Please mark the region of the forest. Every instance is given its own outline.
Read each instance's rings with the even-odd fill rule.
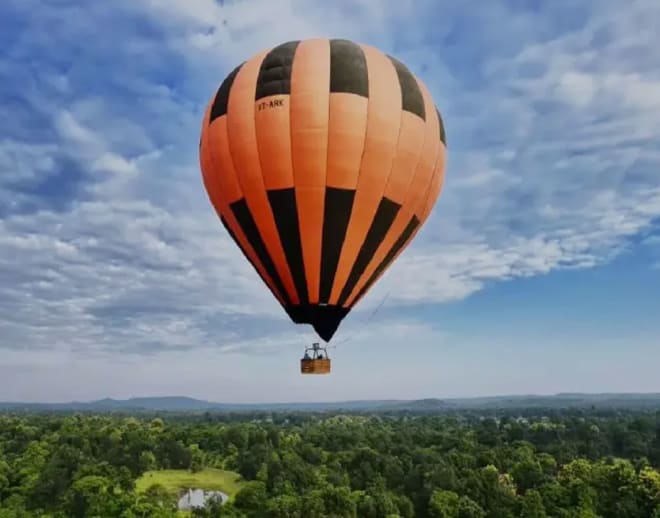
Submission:
[[[173,469],[192,476],[196,473],[236,473],[227,504],[213,503],[188,515],[253,518],[324,518],[328,517],[539,518],[660,518],[660,412],[653,410],[531,409],[518,411],[421,413],[405,412],[288,412],[110,413],[6,411],[0,415],[0,518],[44,517],[173,517],[183,515],[177,508],[178,489],[158,483],[145,484],[145,475]]]

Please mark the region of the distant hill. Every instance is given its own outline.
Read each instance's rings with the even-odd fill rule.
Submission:
[[[92,412],[139,411],[203,412],[274,411],[288,410],[293,411],[398,411],[438,412],[450,410],[480,410],[539,408],[559,409],[563,408],[636,409],[660,409],[660,393],[607,393],[595,394],[573,393],[563,393],[554,395],[521,395],[439,399],[433,398],[414,400],[365,400],[330,402],[308,402],[239,404],[214,402],[179,396],[165,397],[140,397],[123,400],[117,400],[108,398],[88,402],[42,403],[0,402],[0,411],[85,411]]]
[[[269,403],[228,403],[214,402],[179,396],[169,397],[142,397],[118,400],[108,398],[87,402],[45,403],[0,402],[0,410],[48,410],[109,411],[132,410],[157,411],[244,411],[277,410],[318,411],[321,410],[365,410],[383,407],[396,406],[406,402],[384,400],[380,401],[313,402]]]

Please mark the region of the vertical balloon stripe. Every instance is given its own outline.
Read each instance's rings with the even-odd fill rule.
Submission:
[[[436,112],[435,125],[431,130],[433,135],[438,135],[438,139],[440,140],[433,168],[433,173],[429,185],[426,197],[420,210],[420,218],[423,224],[429,216],[431,211],[437,200],[443,186],[446,167],[446,136],[443,121],[439,111],[436,107]],[[425,94],[428,98],[430,102],[432,100],[429,92],[425,90]]]
[[[330,103],[328,117],[329,134],[328,139],[328,158],[326,186],[353,191],[357,188],[357,182],[366,135],[369,82],[367,62],[362,47],[348,40],[332,39],[330,43]],[[325,198],[335,199],[334,193]],[[346,207],[346,203],[340,202],[339,206]],[[342,214],[342,218],[347,214]]]
[[[404,111],[404,115],[409,119],[418,121],[422,126],[418,128],[422,131],[420,153],[415,165],[408,168],[402,167],[400,174],[407,174],[410,178],[410,183],[404,194],[403,205],[389,231],[356,285],[350,297],[346,300],[349,307],[356,303],[360,293],[364,294],[366,284],[371,286],[380,275],[391,264],[394,254],[398,254],[399,248],[404,246],[400,240],[413,220],[413,215],[417,215],[414,219],[418,224],[423,210],[436,161],[438,150],[441,144],[438,138],[439,130],[437,120],[431,116],[424,121],[416,115]],[[433,113],[434,107],[432,100],[424,86],[420,81],[420,88],[425,105],[425,113]],[[386,256],[391,258],[386,260]]]
[[[325,206],[323,228],[323,246],[321,270],[320,303],[328,303],[330,296],[341,251],[345,238],[350,218],[355,195],[355,189],[343,189],[327,186],[325,194]]]
[[[353,307],[366,293],[373,284],[379,280],[388,268],[400,255],[414,239],[417,234],[426,220],[433,205],[432,199],[437,198],[437,194],[434,195],[434,187],[433,180],[440,177],[436,173],[439,169],[440,154],[435,167],[428,176],[429,182],[424,189],[419,191],[421,195],[419,198],[420,203],[416,210],[423,214],[420,219],[414,214],[403,232],[378,266],[370,275],[365,285],[361,288],[357,287],[357,296],[348,299],[347,303],[347,307]],[[413,207],[407,206],[406,215],[413,211]]]
[[[353,94],[339,93],[331,93],[329,102],[328,128],[328,152],[326,186],[330,187],[356,190],[365,142],[367,130],[367,119],[368,99]]]
[[[384,190],[384,197],[400,205],[405,199],[419,161],[425,138],[426,126],[423,118],[427,110],[424,106],[418,106],[424,100],[415,79],[405,66],[393,58],[390,58],[397,72],[401,93],[402,109],[408,109],[401,114],[401,124],[395,157]],[[338,303],[344,305],[359,281],[364,284],[378,264],[374,255],[376,251],[382,249],[383,253],[392,246],[395,239],[404,230],[405,220],[410,218],[410,214],[401,219],[397,213],[385,211],[377,215],[350,273],[346,284],[342,290]],[[394,216],[399,223],[395,228],[390,227],[394,222],[389,216]],[[382,210],[389,205],[381,201]]]
[[[372,47],[361,46],[366,57],[369,80],[369,94],[366,136],[356,193],[349,225],[337,269],[329,303],[337,304],[370,228],[382,199],[387,177],[392,166],[401,124],[401,93],[395,68],[386,56]]]
[[[416,216],[412,216],[408,223],[403,230],[395,242],[391,246],[384,257],[380,261],[378,265],[369,276],[367,281],[362,286],[354,299],[348,301],[348,306],[352,307],[363,297],[370,288],[387,269],[392,263],[398,255],[406,246],[419,226],[420,222]]]
[[[338,302],[339,306],[345,306],[347,299],[375,253],[391,226],[401,206],[386,198],[382,198],[368,232],[356,258],[346,283],[341,292]]]
[[[260,65],[255,94],[255,120],[258,151],[264,184],[286,260],[296,289],[300,304],[308,304],[308,290],[305,276],[297,206],[294,186],[293,163],[291,145],[290,98],[293,63],[299,41],[291,41],[273,48],[265,57]]]
[[[384,191],[384,196],[400,204],[404,202],[420,159],[425,139],[426,124],[420,117],[404,110],[401,120],[401,127],[394,160]]]
[[[268,52],[261,63],[255,89],[255,102],[267,97],[278,95],[289,95],[291,88],[291,74],[294,57],[299,41],[290,41],[277,46]]]
[[[262,52],[244,64],[236,76],[229,92],[227,122],[229,146],[235,169],[239,172],[238,179],[245,196],[245,208],[241,205],[232,205],[232,209],[243,217],[243,222],[249,225],[253,220],[259,239],[264,243],[264,251],[274,265],[275,269],[274,281],[283,285],[292,303],[297,304],[299,300],[282,246],[265,188],[258,151],[255,117],[255,98],[256,83],[261,63],[266,53]],[[258,237],[254,236],[253,246],[258,247]],[[252,229],[250,225],[250,232],[244,231],[250,239]]]
[[[350,93],[367,98],[369,94],[369,82],[367,62],[362,49],[359,45],[348,40],[340,39],[332,39],[330,42],[330,93]]]
[[[436,169],[439,152],[443,146],[440,139],[441,135],[441,129],[438,117],[428,117],[426,123],[426,135],[425,140],[428,144],[423,153],[421,161],[417,172],[421,178],[416,178],[417,188],[411,191],[412,196],[407,199],[405,205],[410,206],[419,219],[423,220],[422,215],[433,173]],[[434,109],[432,98],[425,85],[419,80],[420,89],[425,100],[427,109],[427,113],[433,113]]]
[[[294,41],[277,46],[267,54],[260,65],[255,94],[255,121],[258,150],[264,185],[267,190],[293,188],[294,184],[292,161],[290,130],[290,98],[292,66],[298,42]],[[287,245],[284,241],[282,246],[286,249]]]
[[[274,283],[261,264],[254,256],[254,250],[249,245],[243,246],[242,242],[247,238],[239,237],[234,230],[238,228],[238,223],[232,215],[231,219],[221,215],[220,219],[223,226],[237,246],[245,258],[253,267],[267,287],[283,307],[289,303],[283,297],[284,292],[275,287]]]
[[[229,92],[231,89],[236,76],[244,64],[246,62],[243,62],[232,70],[232,72],[223,80],[216,94],[211,111],[209,123],[211,123],[216,119],[227,114]]]
[[[219,187],[219,194],[227,205],[244,197],[243,191],[239,182],[238,173],[234,166],[229,147],[229,141],[226,115],[217,119],[209,125],[207,129],[209,141],[209,145],[213,159],[212,175],[214,175]]]
[[[211,102],[207,105],[203,119],[200,137],[199,148],[199,153],[200,167],[204,186],[211,203],[218,215],[221,215],[221,210],[222,206],[220,197],[221,191],[219,187],[218,171],[212,166],[212,159],[210,155],[209,140],[209,135],[208,128],[213,105],[215,103]]]
[[[330,47],[328,39],[312,39],[301,42],[297,49],[293,65],[291,81],[291,141],[296,198],[299,215],[299,223],[308,293],[310,303],[319,303],[319,295],[322,243],[322,231],[324,211],[328,134],[329,87],[330,79]]]
[[[283,290],[279,289],[245,235],[229,206],[230,202],[242,199],[242,195],[229,153],[226,130],[226,116],[221,116],[212,123],[203,126],[200,150],[202,171],[206,188],[213,205],[220,217],[221,221],[238,247],[276,298],[282,305],[286,305],[288,301]]]
[[[294,188],[267,191],[268,197],[274,216],[279,234],[298,294],[300,304],[309,304],[308,289],[305,274],[301,237],[299,230],[300,226],[295,192]]]
[[[352,93],[331,93],[328,122],[328,157],[323,228],[323,242],[321,272],[320,303],[329,303],[341,252],[344,243],[353,206],[367,130],[367,114],[368,98]],[[362,49],[358,46],[361,53]]]
[[[446,148],[446,135],[445,131],[444,122],[441,115],[439,110],[438,110],[436,106],[436,113],[440,127],[440,138],[442,142],[445,146]]]
[[[255,112],[255,125],[257,149],[264,186],[266,190],[293,188],[294,184],[290,132],[289,95],[267,97],[256,103]]]
[[[388,55],[395,68],[400,85],[402,100],[402,110],[419,116],[422,120],[426,120],[426,113],[424,101],[416,79],[405,65],[395,58]]]
[[[272,259],[269,253],[267,247],[259,231],[257,224],[247,203],[246,199],[242,199],[234,202],[230,205],[231,210],[251,246],[255,251],[259,259],[274,282],[276,289],[282,293],[286,305],[292,304]]]
[[[404,222],[413,215],[418,224],[414,225],[413,233],[407,240],[403,247],[396,253],[393,260],[397,258],[414,236],[424,221],[423,213],[428,197],[433,175],[436,169],[440,147],[439,134],[440,130],[437,119],[432,116],[426,119],[425,138],[425,144],[422,155],[414,176],[411,188],[408,192],[401,213]],[[430,94],[423,83],[419,80],[419,86],[425,102],[426,113],[433,113],[433,104]]]
[[[366,58],[360,46],[347,40],[333,39],[330,43],[330,91],[328,121],[328,151],[323,229],[321,273],[320,284],[320,302],[326,305],[329,301],[341,250],[345,239],[353,205],[366,134],[369,82]]]
[[[369,279],[368,284],[359,293],[352,303],[351,307],[358,303],[372,285],[379,280],[387,269],[389,265],[396,261],[399,256],[415,238],[417,234],[421,229],[423,224],[428,217],[433,206],[434,201],[437,197],[440,183],[438,180],[442,176],[441,172],[444,168],[440,154],[438,154],[438,160],[433,174],[432,183],[426,191],[423,199],[424,211],[424,216],[422,220],[418,220],[415,215],[412,219],[401,237],[383,262],[383,267],[379,266],[378,271],[373,277]]]
[[[433,173],[428,191],[428,195],[425,201],[421,219],[423,223],[429,217],[430,213],[438,198],[443,186],[444,181],[446,157],[446,151],[443,145],[439,150],[437,162]]]

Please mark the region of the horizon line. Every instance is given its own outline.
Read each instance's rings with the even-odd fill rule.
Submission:
[[[286,405],[319,404],[364,403],[391,402],[411,402],[427,400],[464,400],[518,398],[529,397],[543,398],[552,397],[577,396],[660,396],[660,392],[632,392],[618,391],[616,392],[567,392],[545,393],[519,393],[488,395],[460,396],[430,396],[411,398],[395,398],[391,397],[375,398],[364,398],[328,400],[292,401],[257,401],[235,402],[214,400],[182,395],[168,395],[132,396],[124,398],[111,397],[107,396],[88,400],[74,400],[52,401],[36,400],[28,401],[0,399],[0,405],[4,404],[45,405],[90,404],[106,401],[123,402],[127,401],[155,399],[185,399],[197,402],[218,405]]]

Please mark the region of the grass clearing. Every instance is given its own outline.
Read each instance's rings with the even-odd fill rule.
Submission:
[[[136,482],[136,490],[139,492],[145,492],[152,484],[160,484],[173,494],[178,496],[179,491],[189,488],[194,488],[206,490],[217,490],[222,491],[232,498],[239,490],[243,483],[239,474],[235,472],[211,468],[208,468],[196,473],[193,473],[187,470],[158,470],[145,472]]]

